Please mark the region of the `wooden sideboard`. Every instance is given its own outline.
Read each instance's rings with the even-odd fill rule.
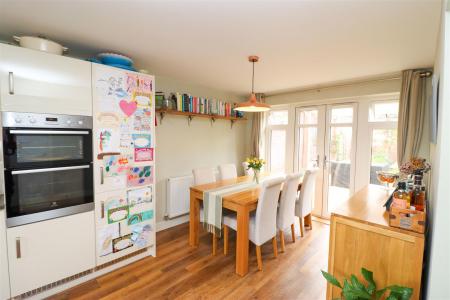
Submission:
[[[380,288],[395,284],[414,288],[412,299],[419,299],[420,294],[425,235],[389,226],[388,219],[389,215],[383,206],[388,197],[384,189],[373,185],[369,185],[358,192],[332,212],[331,217],[328,272],[333,275],[342,283],[344,278],[349,278],[350,274],[355,274],[361,281],[365,282],[361,275],[361,268],[363,267],[373,272],[377,288]],[[327,290],[327,299],[332,299],[340,296],[340,290],[328,283]]]

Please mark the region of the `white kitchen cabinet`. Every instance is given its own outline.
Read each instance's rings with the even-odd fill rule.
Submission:
[[[94,211],[87,212],[7,229],[7,236],[11,295],[15,296],[90,269],[95,268],[95,238]]]
[[[80,115],[92,115],[91,63],[86,61],[42,52],[10,45],[0,44],[0,76],[1,110],[6,111],[63,114]]]

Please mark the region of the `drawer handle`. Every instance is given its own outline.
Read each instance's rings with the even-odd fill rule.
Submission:
[[[16,255],[17,259],[20,259],[21,257],[21,247],[20,238],[16,238]]]
[[[101,201],[101,219],[104,219],[105,214],[104,212],[105,206],[105,202],[103,201]]]
[[[4,209],[5,209],[5,199],[4,194],[1,194],[0,197],[0,211]]]
[[[9,93],[10,95],[14,95],[14,76],[13,72],[9,72]]]
[[[102,167],[100,167],[100,184],[102,184],[103,186],[104,182],[104,168]]]

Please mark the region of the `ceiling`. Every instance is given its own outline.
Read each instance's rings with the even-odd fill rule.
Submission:
[[[334,82],[397,72],[403,69],[429,66],[433,65],[439,27],[441,2],[437,0],[371,0],[259,1],[255,0],[227,1],[147,1],[129,0],[125,1],[11,0],[0,0],[0,38],[9,40],[12,34],[42,34],[69,47],[75,55],[89,56],[103,50],[113,50],[133,57],[138,68],[144,68],[153,73],[224,91],[245,95],[251,88],[251,66],[247,59],[248,55],[257,54],[262,58],[255,68],[255,91],[272,94],[282,91]]]

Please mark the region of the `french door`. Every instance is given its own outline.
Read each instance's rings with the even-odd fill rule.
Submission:
[[[357,103],[352,103],[300,107],[296,108],[295,147],[295,171],[317,168],[315,199],[313,203],[313,215],[328,218],[333,208],[337,207],[354,192],[356,145]]]

